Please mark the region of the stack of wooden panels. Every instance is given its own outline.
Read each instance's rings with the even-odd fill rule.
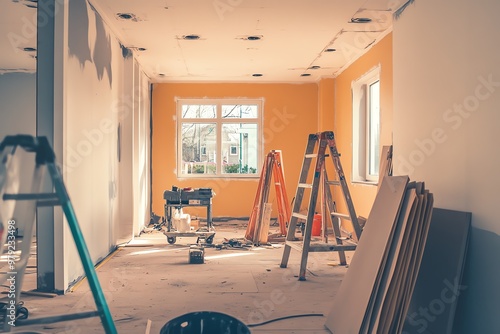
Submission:
[[[466,286],[461,283],[469,241],[472,213],[439,208],[434,208],[422,261],[402,333],[409,334],[451,334],[453,330],[454,319],[458,301]]]
[[[335,334],[366,333],[401,333],[420,265],[429,228],[433,204],[433,197],[421,182],[409,182],[408,176],[385,176],[380,187],[348,271],[334,300],[334,304],[325,324],[326,328]]]

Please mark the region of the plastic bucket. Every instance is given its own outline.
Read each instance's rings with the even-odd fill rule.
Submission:
[[[314,216],[312,230],[312,236],[319,236],[321,235],[322,223],[322,218],[321,214],[317,214],[317,212]]]
[[[194,312],[185,314],[171,320],[164,325],[160,330],[160,334],[240,334],[249,334],[251,333],[248,327],[239,320],[229,315],[217,312],[200,311],[202,312]]]
[[[189,232],[190,230],[190,215],[188,214],[182,214],[180,218],[179,226],[178,228],[179,232]]]

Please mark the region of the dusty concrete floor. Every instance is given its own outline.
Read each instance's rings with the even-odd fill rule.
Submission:
[[[253,247],[247,250],[237,249],[217,250],[211,247],[205,250],[205,264],[189,264],[188,245],[196,242],[196,238],[178,238],[175,244],[169,245],[161,232],[144,233],[125,246],[121,247],[98,267],[97,273],[118,332],[126,334],[151,333],[159,333],[161,327],[171,319],[186,313],[196,311],[217,311],[236,317],[246,325],[258,323],[280,317],[310,313],[322,313],[326,316],[293,318],[251,328],[251,333],[330,333],[323,327],[333,300],[347,268],[338,264],[337,252],[319,253],[309,253],[307,280],[302,282],[297,279],[301,253],[292,250],[287,269],[280,268],[283,244],[261,247]],[[53,298],[26,296],[22,298],[30,313],[30,318],[95,310],[95,305],[88,284],[84,279],[72,292]],[[99,318],[89,318],[80,320],[43,325],[19,327],[15,330],[31,330],[46,333],[104,333]],[[232,221],[216,224],[215,245],[227,239],[244,237],[246,222]],[[29,290],[29,279],[23,290]],[[353,253],[347,252],[348,263]]]

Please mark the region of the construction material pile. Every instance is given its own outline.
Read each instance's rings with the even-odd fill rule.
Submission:
[[[410,182],[408,176],[385,176],[380,187],[348,271],[334,299],[334,304],[325,325],[333,334],[364,333],[401,333],[414,288],[423,254],[430,223],[433,204],[433,195],[426,190],[422,182]]]

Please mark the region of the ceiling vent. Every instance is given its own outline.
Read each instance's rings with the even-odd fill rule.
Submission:
[[[187,40],[196,40],[200,39],[200,36],[195,34],[190,34],[188,35],[184,35],[183,34],[182,39]]]
[[[358,17],[356,18],[351,18],[350,24],[351,23],[368,23],[372,22],[372,20],[371,18],[363,17]]]
[[[137,21],[137,17],[132,13],[117,13],[116,16],[118,19],[125,20]]]

